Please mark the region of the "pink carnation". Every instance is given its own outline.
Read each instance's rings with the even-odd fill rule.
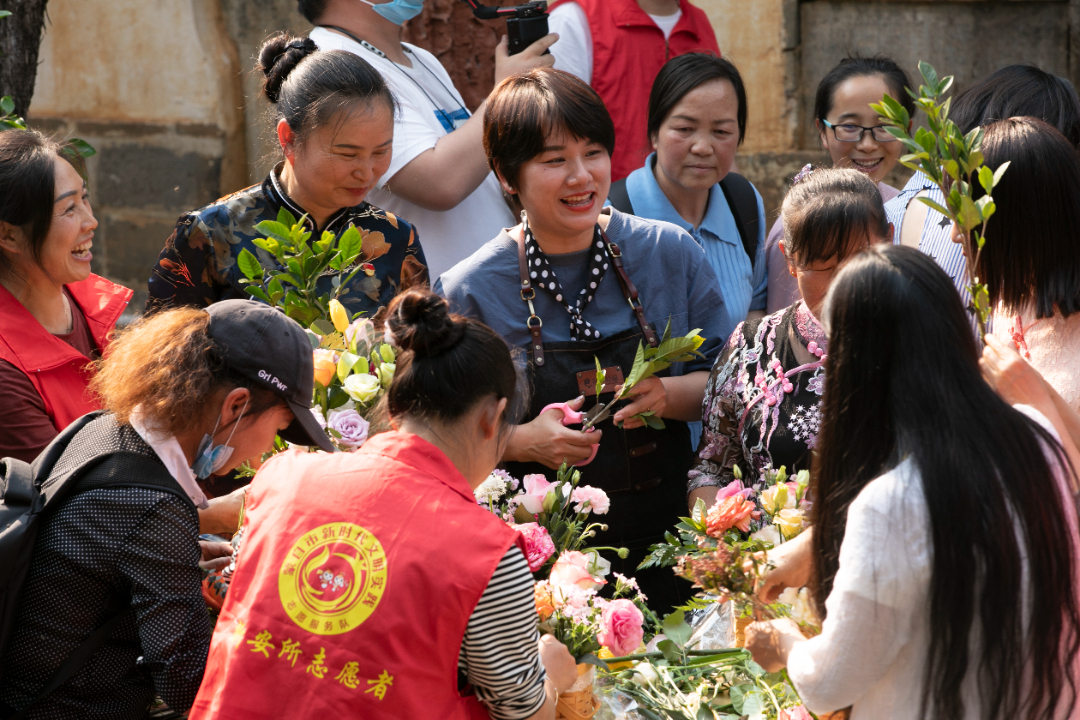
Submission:
[[[552,568],[549,579],[550,583],[554,586],[576,586],[582,589],[594,589],[607,582],[602,579],[593,576],[588,572],[589,557],[578,551],[566,551],[559,556]]]
[[[575,513],[589,512],[590,511],[599,515],[606,514],[610,507],[610,501],[606,493],[601,489],[589,486],[581,486],[574,489],[571,496],[571,500],[575,503]]]
[[[603,610],[597,640],[616,656],[629,655],[639,648],[643,639],[643,614],[631,600],[620,598],[607,603]]]
[[[512,524],[511,527],[518,531],[523,537],[525,542],[526,556],[530,571],[535,572],[541,568],[544,564],[555,552],[555,547],[547,529],[534,522],[517,525]]]

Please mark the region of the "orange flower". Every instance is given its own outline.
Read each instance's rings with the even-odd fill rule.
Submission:
[[[551,590],[547,583],[542,581],[535,584],[534,589],[534,601],[537,613],[541,622],[545,621],[554,613],[554,601]]]
[[[707,534],[712,537],[720,538],[728,530],[735,527],[744,532],[749,532],[751,520],[760,517],[760,513],[752,502],[748,500],[740,493],[717,501],[709,511],[707,515]]]
[[[337,360],[333,351],[325,349],[317,349],[313,351],[314,377],[315,381],[325,387],[329,386],[336,372],[336,366]]]

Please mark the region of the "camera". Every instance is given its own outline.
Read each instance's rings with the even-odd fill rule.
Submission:
[[[480,4],[477,0],[464,0],[472,10],[475,17],[486,20],[506,18],[509,51],[511,55],[519,53],[533,43],[549,34],[547,4],[546,0],[536,0],[512,7],[491,7]]]

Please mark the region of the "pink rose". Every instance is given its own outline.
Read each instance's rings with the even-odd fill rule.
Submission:
[[[597,640],[616,656],[629,655],[639,648],[643,639],[643,614],[629,599],[621,598],[607,603],[603,610]]]
[[[606,493],[601,489],[589,486],[581,486],[574,489],[571,495],[571,499],[575,504],[575,513],[589,512],[590,511],[598,515],[607,513],[610,507],[610,501]]]
[[[516,497],[521,506],[531,514],[536,515],[544,511],[544,500],[548,493],[553,490],[553,483],[549,482],[543,474],[530,474],[523,478],[524,491]]]
[[[549,578],[550,584],[558,586],[574,586],[587,590],[596,588],[607,582],[600,578],[596,578],[588,572],[589,557],[578,551],[568,551],[561,554],[553,566]]]
[[[741,493],[745,498],[749,499],[753,492],[753,490],[744,486],[741,480],[737,479],[720,489],[717,495],[717,500],[724,499]]]
[[[778,716],[778,720],[813,720],[813,718],[803,705],[799,705],[789,708],[783,709]]]
[[[530,571],[535,572],[541,568],[544,564],[555,552],[555,546],[546,528],[540,526],[536,522],[517,525],[511,524],[511,527],[520,532],[525,541],[526,555]]]

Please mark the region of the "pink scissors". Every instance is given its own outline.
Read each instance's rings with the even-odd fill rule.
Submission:
[[[562,424],[566,426],[578,424],[583,424],[583,432],[592,432],[597,424],[607,419],[610,415],[609,404],[598,404],[588,411],[583,413],[570,408],[567,403],[554,403],[546,406],[540,411],[542,413],[554,408],[560,410],[563,414]],[[596,443],[592,447],[591,453],[587,459],[574,464],[575,468],[587,465],[594,460],[600,444]]]

